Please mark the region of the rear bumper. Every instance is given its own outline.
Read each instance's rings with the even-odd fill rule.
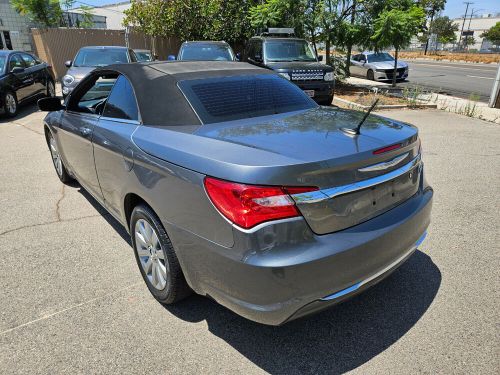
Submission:
[[[381,280],[400,265],[412,254],[429,225],[433,193],[432,189],[427,188],[393,209],[368,221],[342,231],[324,235],[315,235],[302,218],[271,223],[257,230],[247,233],[234,229],[235,242],[233,248],[225,248],[177,228],[167,228],[177,253],[188,283],[197,293],[210,296],[218,302],[244,317],[264,324],[279,325],[287,321],[321,310],[352,296]]]

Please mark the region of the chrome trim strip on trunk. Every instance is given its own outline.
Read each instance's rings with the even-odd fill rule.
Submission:
[[[419,154],[411,161],[403,166],[388,173],[379,176],[349,184],[321,190],[310,192],[291,195],[297,205],[298,204],[316,203],[323,200],[333,198],[340,195],[349,193],[367,188],[387,182],[411,171],[415,166],[419,164],[421,159]],[[407,156],[405,154],[401,156]]]
[[[407,157],[409,153],[405,153],[391,160],[366,167],[358,169],[359,172],[370,172],[384,170],[394,166],[398,164],[402,161]]]
[[[381,270],[372,275],[366,279],[347,288],[328,296],[321,298],[322,301],[330,301],[353,292],[358,289],[365,284],[377,278],[383,274],[387,272],[396,266],[415,250],[425,239],[427,234],[426,230],[422,235],[412,247],[401,256],[387,266]]]

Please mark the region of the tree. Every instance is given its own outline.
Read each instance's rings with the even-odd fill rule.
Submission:
[[[156,54],[155,38],[159,36],[169,36],[169,33],[172,29],[172,22],[170,19],[171,13],[168,8],[171,2],[169,2],[162,0],[150,0],[146,1],[136,0],[132,0],[130,8],[124,11],[125,16],[123,20],[123,26],[134,26],[144,34],[150,37],[151,41],[152,53]]]
[[[92,28],[94,25],[94,20],[92,12],[92,7],[84,5],[80,6],[80,8],[82,16],[82,21],[77,26],[84,28]]]
[[[421,29],[423,22],[425,18],[425,14],[422,8],[412,4],[409,8],[404,7],[398,8],[391,7],[386,9],[380,13],[379,17],[374,21],[374,33],[371,38],[376,50],[392,47],[395,49],[395,56],[392,86],[395,87],[396,83],[398,54],[399,50],[406,47],[410,44],[412,37],[416,35]]]
[[[30,20],[45,27],[56,27],[60,25],[62,14],[62,12],[59,0],[12,0],[11,4],[13,7],[19,14],[27,16]]]
[[[454,43],[456,40],[456,36],[455,32],[459,30],[458,25],[454,23],[449,17],[445,16],[443,17],[439,17],[434,20],[430,26],[430,30],[432,34],[436,34],[436,40],[440,43],[444,45],[450,43]]]
[[[306,9],[308,2],[304,0],[267,0],[266,2],[254,6],[249,9],[249,16],[251,24],[256,30],[263,30],[269,27],[287,27],[294,28],[297,36],[304,36],[304,21],[306,13]],[[310,2],[311,4],[315,4],[317,2]]]
[[[420,7],[424,9],[426,16],[425,25],[429,24],[429,30],[423,33],[425,37],[425,46],[424,55],[428,54],[427,53],[430,35],[432,34],[430,28],[433,22],[435,15],[444,9],[447,0],[420,0],[416,2]]]
[[[481,34],[480,37],[485,38],[498,48],[500,45],[500,22],[498,22],[488,30]]]
[[[469,35],[470,36],[466,36],[463,40],[463,44],[468,50],[469,46],[476,44],[476,41],[474,37]]]

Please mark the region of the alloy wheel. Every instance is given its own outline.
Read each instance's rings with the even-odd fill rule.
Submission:
[[[7,94],[5,97],[5,107],[7,111],[11,114],[12,114],[16,113],[17,107],[17,105],[15,97],[11,93],[7,93]]]
[[[57,148],[57,146],[55,140],[52,135],[50,136],[49,145],[51,154],[54,166],[59,176],[62,176],[63,170],[62,162],[60,154]]]
[[[167,286],[168,275],[170,271],[168,261],[166,261],[163,249],[158,238],[158,235],[153,227],[144,219],[139,219],[136,223],[134,228],[137,253],[143,270],[152,286],[158,290],[162,290]]]

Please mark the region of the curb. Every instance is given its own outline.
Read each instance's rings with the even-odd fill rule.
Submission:
[[[424,108],[427,109],[437,109],[437,104],[431,104],[422,102],[418,102],[417,106],[411,106],[407,104],[389,105],[380,105],[376,107],[377,110],[388,109],[386,110],[395,109],[405,109],[403,108],[420,109]],[[336,103],[341,103],[359,109],[366,110],[370,108],[370,106],[359,104],[342,98],[334,97],[333,103],[338,102]]]

